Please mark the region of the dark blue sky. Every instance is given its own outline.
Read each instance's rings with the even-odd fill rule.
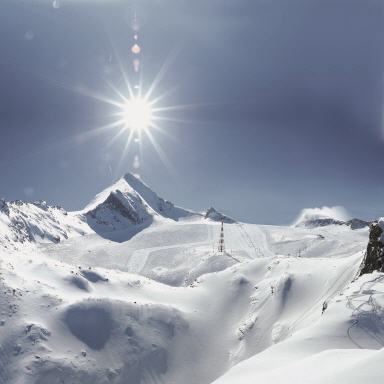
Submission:
[[[167,58],[172,55],[171,63],[155,94],[172,90],[161,105],[193,105],[169,114],[175,121],[162,121],[161,126],[172,138],[153,130],[154,136],[174,169],[169,172],[148,140],[143,140],[143,155],[140,172],[144,180],[161,195],[183,206],[201,210],[212,205],[239,219],[262,223],[290,223],[302,208],[327,205],[343,205],[354,216],[372,218],[384,214],[383,54],[384,42],[384,1],[374,0],[151,0],[136,0],[143,54],[143,83],[148,86]],[[132,1],[61,0],[59,9],[53,8],[52,1],[0,0],[0,195],[7,199],[44,200],[62,205],[68,210],[81,208],[97,193],[125,172],[132,170],[134,147],[119,164],[127,135],[120,136],[114,143],[108,144],[118,130],[114,129],[97,134],[88,134],[96,128],[110,122],[111,106],[75,92],[74,89],[87,89],[109,97],[115,97],[107,81],[124,90],[123,81],[116,54],[120,56],[125,67],[129,69],[130,61]]]

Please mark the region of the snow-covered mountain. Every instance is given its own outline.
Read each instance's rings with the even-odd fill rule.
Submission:
[[[42,242],[51,242],[56,243],[74,236],[83,235],[90,232],[88,226],[83,222],[81,217],[74,217],[66,212],[63,208],[56,206],[50,206],[44,201],[29,203],[18,201],[7,202],[0,199],[0,247],[11,248],[18,248],[22,245],[27,243]]]
[[[158,217],[166,218],[177,221],[198,214],[176,206],[171,202],[160,197],[138,177],[128,173],[110,187],[109,187],[96,196],[92,202],[86,206],[82,213],[93,218],[99,219],[101,224],[105,222],[112,223],[122,223],[126,219],[123,225],[136,224]],[[103,217],[105,213],[108,217]]]
[[[82,211],[77,213],[81,216],[85,217],[88,224],[95,232],[109,236],[111,231],[123,231],[131,227],[134,233],[150,225],[154,222],[165,221],[176,221],[196,217],[201,215],[176,206],[171,202],[160,197],[138,177],[128,173],[111,186],[107,188],[96,196]]]
[[[349,219],[347,213],[340,207],[324,207],[318,208],[304,209],[296,220],[294,224],[297,227],[301,227],[312,228],[333,225],[345,225],[351,227],[351,229],[359,229],[364,228],[369,226],[370,222],[363,220],[357,218]]]
[[[210,209],[210,214],[202,215],[177,207],[161,198],[139,179],[131,175],[127,175],[101,193],[83,211],[66,213],[63,209],[48,206],[44,203],[1,203],[0,252],[0,384],[163,384],[207,384],[215,382],[222,384],[282,383],[286,384],[309,383],[336,384],[381,383],[383,378],[381,361],[384,342],[384,276],[381,272],[366,275],[354,281],[366,248],[368,228],[353,229],[348,225],[306,226],[266,226],[230,221],[224,227],[227,253],[215,252],[223,214]]]
[[[103,236],[119,239],[121,231],[125,231],[121,238],[127,240],[127,235],[131,236],[154,222],[171,220],[176,221],[201,216],[200,214],[178,207],[172,203],[160,197],[136,176],[128,173],[111,186],[100,193],[80,212],[66,212],[63,208],[56,206],[50,206],[44,201],[29,203],[20,201],[6,202],[0,199],[0,246],[7,247],[19,247],[24,243],[34,243],[51,242],[56,243],[74,236],[89,234],[95,232]]]

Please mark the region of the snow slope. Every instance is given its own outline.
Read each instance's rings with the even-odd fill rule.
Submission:
[[[375,273],[371,275],[365,275],[350,285],[341,293],[329,301],[329,307],[321,318],[319,318],[311,325],[294,335],[284,342],[277,344],[261,353],[241,363],[214,383],[220,384],[233,383],[288,383],[292,382],[315,383],[378,383],[383,381],[383,373],[380,367],[384,357],[384,325],[383,321],[384,289],[384,274]]]
[[[46,235],[27,239],[23,244],[13,239],[0,248],[0,384],[89,384],[122,383],[137,384],[272,383],[356,383],[363,379],[370,384],[382,383],[383,309],[384,275],[378,273],[364,276],[352,283],[364,253],[368,234],[367,228],[354,230],[344,225],[331,225],[312,228],[267,226],[234,222],[225,224],[226,255],[214,253],[221,225],[213,219],[179,208],[160,198],[139,180],[126,176],[100,194],[83,211],[65,214],[48,207],[42,214],[38,206],[23,206],[24,222],[28,229],[36,222],[40,233],[66,230],[68,239],[46,241]],[[11,228],[6,219],[0,232],[3,236]],[[329,305],[323,316],[321,312],[325,300]]]
[[[81,217],[74,217],[66,212],[63,208],[56,206],[50,206],[44,201],[29,203],[20,201],[6,202],[0,199],[0,248],[20,249],[23,244],[34,242],[48,242],[57,243],[62,240],[92,232],[88,226],[83,221]]]

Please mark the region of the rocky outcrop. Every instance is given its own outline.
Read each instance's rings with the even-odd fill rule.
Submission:
[[[377,222],[373,222],[370,226],[369,241],[366,253],[363,262],[360,274],[361,275],[368,273],[371,273],[376,270],[383,271],[384,269],[383,261],[384,255],[384,245],[382,237],[384,232],[382,226]]]
[[[205,219],[209,219],[213,221],[223,222],[228,224],[235,223],[236,221],[230,217],[229,217],[225,215],[220,212],[218,212],[215,208],[211,207],[206,211],[204,218],[205,216]]]
[[[333,218],[317,218],[315,219],[309,219],[296,225],[296,226],[300,227],[311,228],[322,227],[332,225],[342,225],[349,226],[352,230],[361,229],[369,226],[370,222],[355,218],[352,219],[347,221],[338,220]]]
[[[363,220],[355,218],[354,218],[350,220],[345,223],[353,229],[353,230],[360,229],[367,227],[369,227],[371,223],[368,221]]]

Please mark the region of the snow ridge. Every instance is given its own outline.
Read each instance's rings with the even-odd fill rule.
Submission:
[[[129,235],[112,238],[117,241],[127,240],[135,234],[151,225],[155,221],[176,221],[194,218],[199,218],[203,215],[176,206],[171,202],[160,197],[147,185],[136,176],[127,173],[115,183],[101,192],[81,211],[68,213],[62,208],[58,206],[50,206],[44,201],[29,203],[21,201],[6,202],[5,200],[0,200],[0,246],[13,248],[17,249],[21,244],[50,242],[57,243],[64,239],[91,233],[96,233],[104,237],[112,239],[110,234],[114,232],[129,231]]]
[[[149,187],[136,176],[132,174],[128,173],[114,184],[98,194],[95,198],[80,214],[84,216],[92,229],[99,234],[118,230],[119,231],[137,226],[141,226],[137,230],[148,227],[153,221],[170,220],[176,221],[197,216],[198,214],[176,206],[171,202],[160,197]]]
[[[34,242],[38,242],[42,243],[47,242],[57,243],[64,239],[67,239],[73,236],[78,236],[87,233],[87,225],[79,218],[75,218],[68,214],[62,207],[49,205],[44,201],[39,201],[31,203],[27,203],[19,200],[8,202],[1,200],[0,205],[0,246],[17,249],[20,245]]]
[[[370,222],[356,218],[350,219],[348,214],[344,208],[339,206],[333,207],[327,207],[325,206],[321,208],[313,208],[303,209],[293,225],[296,227],[313,228],[326,226],[333,225],[345,225],[351,227],[351,229],[360,229],[369,226]]]

